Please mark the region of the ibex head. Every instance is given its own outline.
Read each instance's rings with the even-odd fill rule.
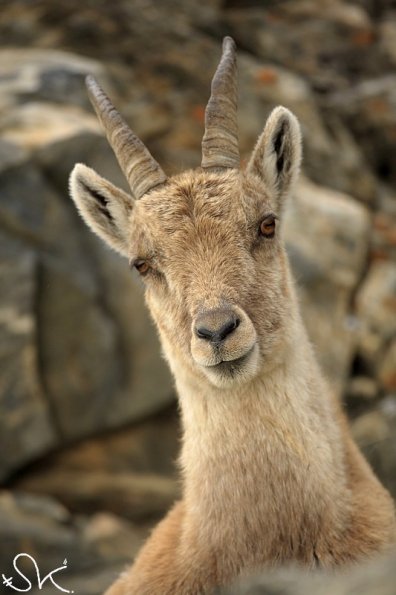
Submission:
[[[300,128],[297,119],[285,108],[277,107],[270,115],[245,171],[240,171],[237,129],[236,59],[234,41],[228,37],[224,40],[222,58],[213,79],[211,96],[207,106],[201,168],[169,178],[124,121],[94,79],[89,76],[87,84],[91,100],[131,189],[131,196],[118,188],[84,165],[76,165],[71,176],[71,195],[86,222],[105,242],[128,258],[144,279],[147,303],[159,330],[166,354],[173,368],[183,364],[201,380],[205,378],[220,388],[247,381],[256,375],[260,365],[283,344],[289,319],[290,298],[289,273],[281,236],[282,213],[285,199],[297,177],[301,158]]]

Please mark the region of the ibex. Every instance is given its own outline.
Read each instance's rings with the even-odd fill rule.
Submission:
[[[76,164],[71,176],[71,194],[83,218],[96,234],[128,259],[144,280],[146,301],[160,334],[165,355],[174,375],[181,408],[183,439],[180,461],[183,481],[182,497],[153,532],[134,563],[108,590],[107,595],[185,595],[207,593],[259,569],[292,562],[309,567],[331,568],[361,559],[388,548],[396,536],[393,500],[374,475],[352,439],[345,418],[322,376],[300,317],[296,294],[282,238],[282,216],[297,176],[301,158],[300,128],[296,117],[284,107],[273,109],[244,172],[240,170],[237,127],[236,54],[233,39],[224,38],[223,53],[212,83],[211,96],[206,109],[201,168],[168,178],[139,139],[135,136],[94,79],[86,79],[90,98],[133,194],[129,195],[84,165]]]

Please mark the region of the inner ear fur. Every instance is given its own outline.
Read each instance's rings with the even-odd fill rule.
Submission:
[[[285,196],[289,193],[299,173],[302,154],[300,125],[296,117],[286,108],[279,106],[272,111],[258,140],[253,152],[247,168],[248,172],[260,177],[280,208]]]
[[[115,250],[126,256],[128,252],[128,221],[135,201],[130,195],[103,178],[92,169],[82,164],[76,164],[70,176],[70,194],[80,214],[89,227],[102,239]]]

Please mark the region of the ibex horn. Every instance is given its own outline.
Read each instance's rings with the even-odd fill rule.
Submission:
[[[138,137],[132,131],[113,105],[94,77],[90,75],[86,79],[86,83],[90,100],[103,127],[120,166],[136,199],[140,198],[150,190],[166,181],[167,177],[161,168]]]
[[[237,117],[236,46],[232,38],[226,36],[223,41],[223,51],[221,59],[212,81],[211,96],[207,105],[205,115],[205,132],[202,142],[202,168],[239,168],[238,130]]]

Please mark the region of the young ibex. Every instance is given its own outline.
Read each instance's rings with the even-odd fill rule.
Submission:
[[[282,215],[300,167],[301,143],[298,120],[286,109],[278,106],[270,115],[245,171],[240,171],[237,133],[236,62],[234,41],[226,37],[207,108],[201,168],[168,179],[141,142],[128,127],[94,79],[89,77],[87,82],[90,98],[133,193],[131,197],[82,164],[76,165],[71,177],[71,194],[84,220],[102,239],[126,257],[144,279],[147,304],[159,330],[164,352],[174,375],[179,396],[184,434],[181,457],[183,496],[154,531],[132,567],[109,590],[107,595],[184,595],[205,593],[256,570],[293,561],[307,566],[328,568],[371,555],[388,547],[396,537],[393,500],[377,480],[352,439],[344,417],[321,374],[302,323],[282,237]]]

